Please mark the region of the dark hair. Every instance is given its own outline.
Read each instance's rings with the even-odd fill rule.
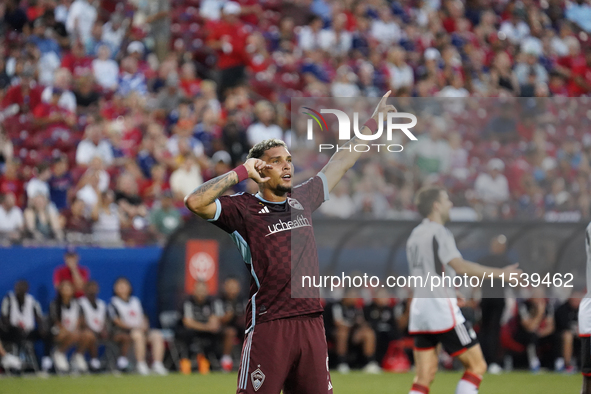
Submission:
[[[287,145],[283,141],[278,139],[272,138],[273,139],[268,139],[260,142],[253,146],[250,150],[248,154],[247,159],[252,158],[258,158],[262,157],[265,152],[270,149],[276,147],[281,146],[287,149]]]
[[[113,286],[113,295],[115,295],[116,297],[115,288],[116,284],[120,281],[126,281],[130,288],[130,292],[129,297],[130,295],[130,298],[133,293],[133,287],[131,284],[131,283],[128,278],[121,276],[114,281]]]
[[[432,211],[434,203],[439,200],[442,191],[446,190],[439,186],[427,186],[420,189],[417,193],[415,199],[415,205],[422,216],[426,217],[430,215]]]

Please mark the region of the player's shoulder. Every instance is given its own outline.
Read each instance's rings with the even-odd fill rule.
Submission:
[[[252,194],[244,192],[239,192],[234,194],[229,195],[225,195],[218,198],[220,201],[227,202],[240,205],[246,205],[254,203],[257,201],[256,197]]]
[[[320,180],[320,176],[319,174],[315,174],[315,175],[302,182],[294,187],[293,189],[296,189],[304,187],[309,185],[315,181],[318,180]]]

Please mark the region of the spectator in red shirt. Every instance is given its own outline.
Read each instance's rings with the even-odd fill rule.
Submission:
[[[66,55],[63,57],[61,66],[68,69],[75,78],[93,72],[92,64],[93,58],[86,56],[84,45],[78,41],[73,44],[71,53]]]
[[[64,256],[65,265],[57,267],[54,271],[53,280],[54,287],[57,289],[60,283],[66,280],[73,283],[75,291],[75,296],[78,297],[84,296],[84,288],[90,277],[89,268],[79,265],[79,255],[73,247],[68,247]]]
[[[22,208],[24,205],[24,185],[23,181],[19,178],[18,173],[19,166],[16,162],[12,161],[8,161],[5,165],[5,171],[3,175],[0,175],[0,194],[6,194],[11,193],[15,195],[18,206]]]
[[[587,48],[585,51],[585,58],[586,62],[577,67],[573,67],[572,74],[574,82],[578,87],[582,95],[583,94],[591,94],[591,48]]]
[[[241,11],[240,5],[235,2],[231,1],[224,4],[222,19],[216,23],[212,23],[208,40],[208,45],[217,52],[218,58],[217,66],[220,71],[218,89],[218,96],[222,97],[225,93],[227,89],[238,85],[245,79],[245,66],[247,61],[245,51],[247,34],[239,18]]]
[[[8,90],[2,101],[2,107],[6,107],[13,104],[18,104],[21,114],[27,113],[36,107],[41,101],[42,88],[34,81],[35,69],[31,66],[25,66],[20,76],[21,80],[19,84],[11,87]]]
[[[76,115],[66,109],[59,106],[59,101],[63,90],[53,87],[51,99],[49,103],[41,103],[34,109],[33,114],[35,118],[33,123],[40,129],[42,129],[50,133],[56,129],[69,130],[76,124]]]

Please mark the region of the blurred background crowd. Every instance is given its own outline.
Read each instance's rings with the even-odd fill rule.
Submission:
[[[512,97],[579,97],[591,94],[591,6],[587,0],[500,1],[484,0],[341,1],[317,0],[256,1],[186,0],[163,1],[5,0],[0,4],[0,100],[2,108],[0,134],[0,231],[3,243],[77,242],[110,245],[160,243],[189,217],[181,198],[202,183],[240,164],[251,145],[267,138],[284,138],[289,145],[302,139],[304,130],[291,125],[291,97],[378,97],[391,88],[401,106],[406,98],[497,98],[495,102]],[[563,130],[559,113],[531,121],[516,119],[513,105],[505,104],[492,109],[455,107],[423,123],[418,142],[385,163],[371,159],[361,161],[333,193],[332,202],[321,211],[324,216],[417,219],[412,200],[413,192],[424,183],[442,183],[452,190],[455,220],[519,219],[578,222],[591,216],[589,196],[591,136],[585,129],[589,116],[581,97],[566,119],[578,120]],[[303,170],[320,169],[328,157],[319,154],[301,165]],[[461,117],[473,128],[455,127]],[[254,188],[252,183],[238,186],[236,191]]]

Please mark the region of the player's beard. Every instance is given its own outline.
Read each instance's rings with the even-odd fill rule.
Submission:
[[[280,185],[279,184],[276,188],[276,192],[279,194],[291,193],[292,189],[291,187],[287,187]]]

